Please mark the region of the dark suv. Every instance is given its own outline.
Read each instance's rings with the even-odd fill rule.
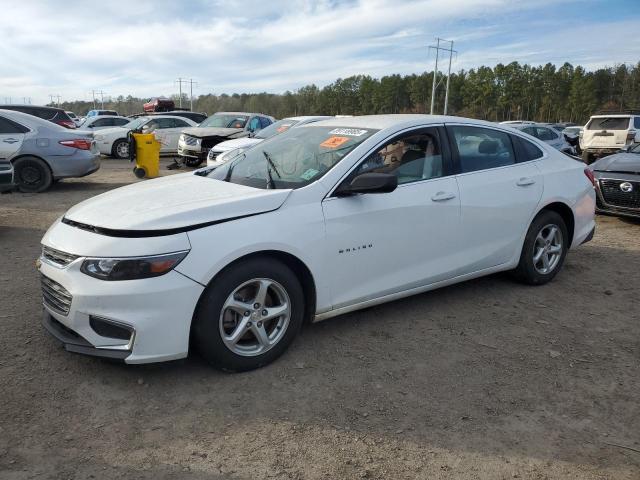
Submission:
[[[26,105],[17,105],[11,104],[9,105],[0,105],[0,109],[12,110],[21,112],[32,115],[59,125],[69,129],[76,129],[76,124],[63,109],[53,107]]]

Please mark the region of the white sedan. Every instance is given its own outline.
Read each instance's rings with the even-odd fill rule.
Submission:
[[[45,327],[70,351],[118,359],[133,364],[185,358],[191,341],[214,366],[231,372],[258,368],[276,359],[291,343],[306,319],[316,321],[499,271],[509,271],[526,284],[539,285],[551,281],[561,269],[568,251],[590,240],[594,232],[595,195],[592,172],[550,146],[512,128],[463,118],[419,115],[386,115],[331,119],[296,128],[258,144],[222,167],[165,177],[116,189],[75,205],[51,226],[42,240],[41,272]]]
[[[298,127],[306,124],[328,119],[333,118],[329,116],[297,116],[295,117],[288,117],[280,120],[259,131],[255,136],[238,138],[225,141],[213,146],[209,151],[207,157],[207,166],[220,166],[230,159],[259,143],[274,136],[285,132],[294,126]]]
[[[79,129],[94,132],[96,131],[114,127],[121,127],[131,122],[131,118],[119,116],[106,115],[102,116],[94,116],[86,118],[78,127]]]
[[[103,129],[93,135],[101,154],[123,159],[129,157],[129,143],[127,138],[129,131],[153,132],[162,145],[161,149],[161,153],[172,153],[177,152],[178,144],[178,140],[182,130],[186,128],[196,126],[195,122],[187,118],[167,115],[156,115],[148,117],[139,117],[120,127],[115,127]]]

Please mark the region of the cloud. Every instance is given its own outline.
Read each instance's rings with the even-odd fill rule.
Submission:
[[[0,17],[3,40],[0,44],[0,97],[32,97],[33,103],[46,103],[50,94],[60,94],[65,99],[90,99],[92,90],[103,90],[112,96],[133,94],[140,97],[176,93],[175,78],[189,77],[199,82],[195,93],[258,91],[280,92],[312,83],[323,85],[341,77],[357,74],[377,76],[394,73],[416,73],[432,68],[433,60],[426,48],[438,36],[454,39],[459,52],[454,69],[516,60],[533,63],[583,63],[590,67],[640,59],[640,45],[633,34],[637,20],[600,21],[593,6],[583,10],[595,13],[580,20],[574,3],[549,0],[433,0],[399,1],[388,0],[268,2],[249,0],[242,3],[207,0],[179,2],[165,0],[147,1],[55,1],[35,0],[0,9],[11,14]],[[569,24],[559,11],[572,11],[574,21]]]

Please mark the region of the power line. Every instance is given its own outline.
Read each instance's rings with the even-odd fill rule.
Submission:
[[[60,101],[61,97],[59,94],[55,95],[53,94],[49,94],[50,99],[52,104],[56,104],[53,99],[56,98],[57,100],[57,104],[59,108],[60,105]]]
[[[106,92],[101,91],[103,90],[96,91],[98,90],[92,90],[93,100],[94,109],[96,109],[96,95],[100,95],[101,103],[101,109],[104,109],[104,95]]]

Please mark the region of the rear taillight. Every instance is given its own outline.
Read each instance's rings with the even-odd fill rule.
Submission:
[[[60,125],[69,129],[75,129],[76,127],[75,123],[72,121],[65,120],[61,120],[57,122]]]
[[[597,183],[593,172],[591,169],[587,168],[585,168],[584,171],[585,174],[593,186],[596,187]]]
[[[60,144],[68,147],[75,148],[81,150],[91,150],[92,141],[84,139],[75,139],[73,140],[69,140],[59,141]]]
[[[632,130],[630,130],[627,135],[626,142],[634,141],[636,135],[636,131]]]

